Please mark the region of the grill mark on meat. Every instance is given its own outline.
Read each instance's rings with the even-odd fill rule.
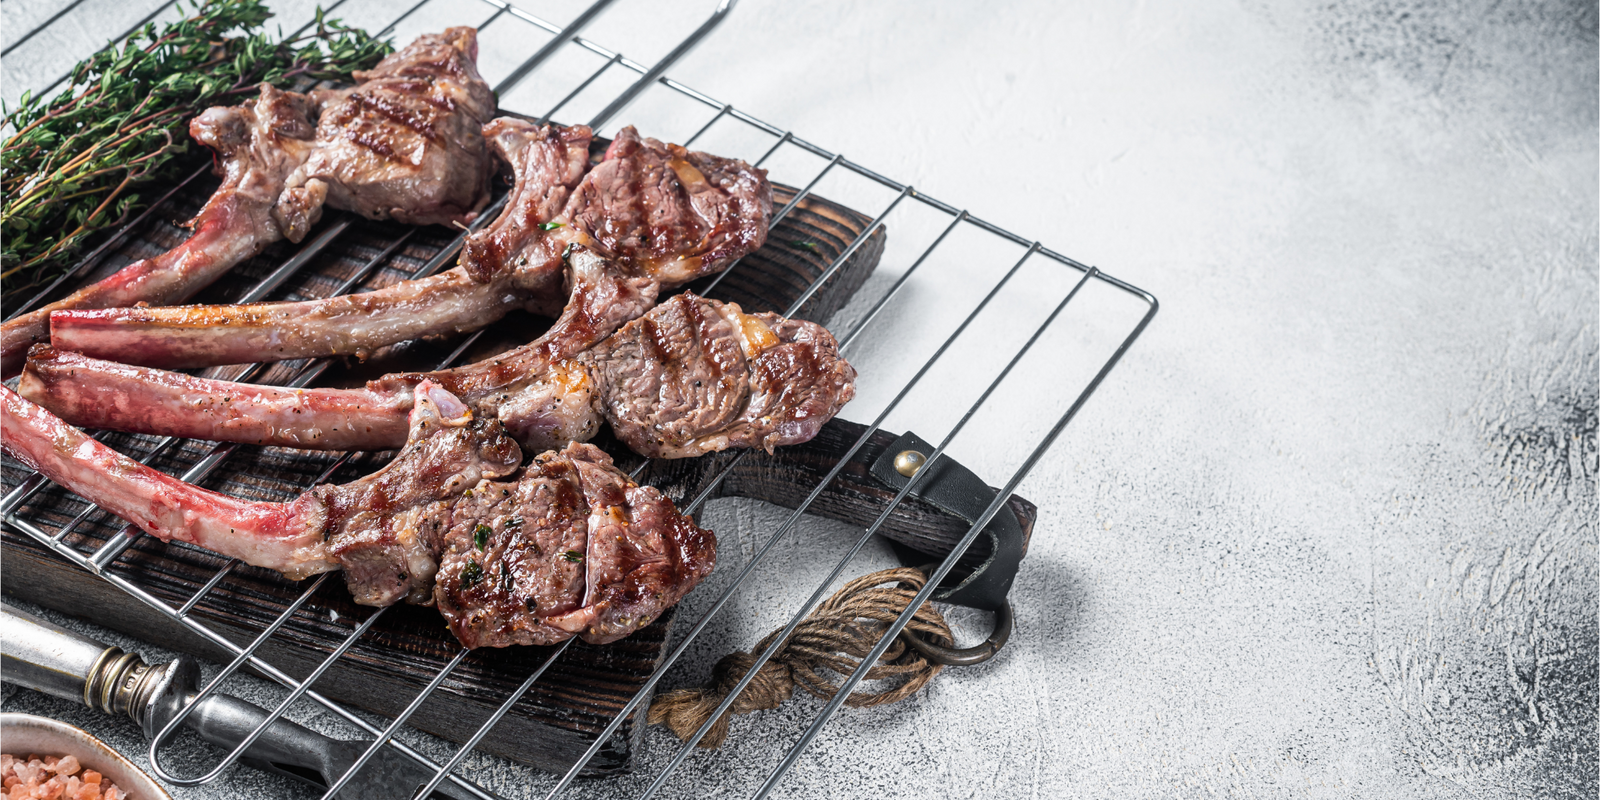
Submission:
[[[732,348],[721,347],[710,349],[708,362],[712,367],[712,375],[720,382],[727,383],[736,371],[743,372],[743,363],[734,363],[738,353],[742,352],[742,348]],[[714,321],[708,318],[706,306],[699,303],[687,303],[682,306],[697,335],[695,341],[697,345],[703,342],[718,340],[713,328],[714,323],[723,321],[720,316]]]
[[[573,285],[568,305],[576,311],[564,320],[564,333],[575,341],[592,342],[602,338],[611,331],[607,330],[597,336],[597,331],[601,330],[606,321],[596,311],[591,304],[595,292],[587,283],[580,282]],[[539,350],[545,359],[552,360],[560,354],[565,342],[557,341],[545,341],[539,345]]]
[[[648,355],[649,359],[668,365],[665,369],[676,370],[677,366],[672,359],[670,350],[671,344],[664,332],[655,319],[647,317],[640,320],[640,327],[644,334],[640,341],[651,349]]]
[[[394,79],[388,83],[388,87],[394,91],[400,92],[426,103],[445,112],[453,112],[457,110],[457,105],[452,95],[448,92],[436,90],[435,84],[429,81],[419,80]]]
[[[577,635],[597,645],[616,640],[646,625],[679,600],[715,567],[715,537],[681,514],[658,490],[633,483],[598,449],[580,443],[540,455],[518,472],[521,452],[495,421],[476,419],[459,400],[430,382],[419,387],[406,446],[381,471],[348,484],[316,486],[291,502],[247,502],[191,486],[118,454],[0,385],[0,443],[6,451],[65,486],[166,541],[185,541],[298,579],[340,568],[357,603],[382,607],[402,601],[436,605],[463,645],[473,647],[555,643]]]
[[[809,440],[853,395],[854,370],[840,357],[835,339],[821,326],[768,314],[744,315],[738,307],[682,293],[666,301],[594,347],[575,355],[553,356],[547,346],[525,347],[469,366],[440,372],[389,375],[356,390],[311,389],[294,391],[221,382],[117,364],[42,348],[28,364],[18,391],[79,425],[184,437],[330,449],[387,449],[404,442],[404,410],[413,404],[416,387],[428,379],[443,385],[486,419],[498,418],[518,441],[533,452],[591,438],[602,419],[610,423],[618,439],[640,454],[670,458],[688,457],[731,447],[774,447]]]
[[[355,300],[342,298],[294,304],[292,319],[242,323],[246,330],[212,332],[161,314],[72,316],[61,319],[62,347],[116,360],[172,368],[325,355],[362,354],[399,340],[473,331],[516,308],[562,317],[528,353],[528,359],[556,360],[585,349],[650,308],[662,290],[720,267],[764,243],[772,205],[764,172],[747,164],[641,138],[631,127],[620,131],[606,160],[587,173],[589,129],[534,125],[505,117],[486,124],[471,141],[492,147],[511,163],[518,177],[509,207],[499,220],[468,237],[452,279],[407,282]],[[344,154],[368,166],[404,172],[407,156],[428,176],[438,150],[421,135],[388,135],[405,127],[371,111],[363,111],[373,124],[341,129],[329,123],[340,109],[364,109],[365,98],[334,93],[318,134],[339,137]],[[306,208],[350,194],[349,160],[314,157],[298,175],[305,182],[284,192]],[[369,217],[400,216],[399,210],[374,202],[358,209]],[[564,255],[577,246],[593,255],[578,268]],[[245,319],[214,307],[205,313],[220,318]],[[439,117],[437,132],[460,121],[455,117]],[[432,210],[461,210],[467,206],[444,203]],[[443,147],[463,145],[451,132]],[[391,99],[395,78],[382,78]],[[466,391],[468,386],[450,381],[452,390]]]
[[[375,112],[384,118],[406,127],[432,140],[439,140],[439,135],[430,116],[418,113],[378,94],[358,91],[350,96],[352,104],[369,111]],[[419,93],[419,97],[427,97],[431,92]]]
[[[392,63],[380,63],[374,70],[353,72],[354,77],[359,81],[366,81],[379,77],[414,77],[429,79],[437,77],[442,73],[453,78],[466,79],[470,78],[460,58],[450,52],[436,51],[413,55],[402,62]],[[475,28],[456,27],[448,29],[442,34],[435,36],[439,40],[448,43],[470,61],[475,62],[477,55]],[[449,41],[455,31],[471,31],[470,52],[460,49],[461,45],[456,41]]]
[[[389,142],[386,138],[369,134],[357,128],[345,128],[342,135],[349,141],[356,144],[389,160],[400,161]]]
[[[474,497],[454,504],[470,520],[495,519],[495,525],[451,523],[446,531],[433,600],[458,638],[466,647],[553,644],[577,634],[591,643],[611,642],[651,622],[712,570],[715,559],[715,538],[682,515],[656,489],[638,486],[614,469],[608,456],[588,445],[571,445],[559,453],[547,452],[536,458],[515,485],[485,480],[474,491]]]

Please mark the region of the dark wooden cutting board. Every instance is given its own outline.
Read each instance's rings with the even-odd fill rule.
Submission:
[[[478,749],[546,769],[563,770],[581,754],[662,661],[674,616],[670,612],[646,629],[610,646],[575,643],[480,744]],[[4,592],[176,650],[224,662],[232,657],[105,581],[66,562],[24,534],[6,528],[0,536]],[[372,629],[316,683],[317,691],[342,702],[392,717],[460,650],[433,608],[402,606],[388,609]],[[748,311],[783,311],[869,225],[869,217],[814,196],[803,201],[772,231],[767,245],[747,258],[709,295],[739,303]],[[414,727],[461,742],[547,657],[548,648],[516,647],[472,652],[410,721]],[[865,428],[836,419],[810,444],[746,456],[717,491],[793,506],[820,480]],[[336,575],[259,652],[268,662],[298,678],[306,674],[374,610],[355,605]],[[268,570],[239,566],[196,604],[193,618],[239,644],[247,643],[299,596],[304,587]],[[203,484],[210,488],[247,498],[281,500],[300,494],[336,455],[244,446]],[[208,552],[143,536],[108,569],[175,607],[187,601],[226,561]],[[405,229],[361,220],[274,298],[301,299],[323,295]],[[871,478],[866,467],[895,437],[879,431],[812,508],[819,514],[865,525],[881,513],[894,492]],[[967,529],[967,522],[913,498],[896,509],[884,535],[934,555],[943,555]],[[886,231],[874,232],[796,315],[825,323],[869,277],[883,252]],[[335,385],[358,382],[375,371],[430,364],[455,345],[447,341],[399,345],[365,363],[331,369],[320,383]],[[733,456],[720,454],[656,467],[646,477],[681,503],[696,495]],[[367,285],[378,287],[401,279],[440,250],[452,233],[434,228],[417,234]],[[635,713],[589,765],[585,774],[602,775],[627,770],[642,741],[642,713]],[[295,251],[280,243],[198,298],[198,302],[226,302],[238,296]],[[49,531],[57,530],[86,507],[81,499],[54,487],[36,495],[18,514]],[[160,222],[132,238],[106,268],[170,247],[186,232]],[[501,322],[473,352],[477,356],[533,338],[541,321],[518,315]],[[122,528],[121,521],[99,512],[66,539],[81,551],[90,552]],[[188,442],[153,461],[153,466],[177,474],[210,451],[209,444]],[[390,454],[364,454],[333,475],[335,483],[379,467]],[[155,438],[114,433],[107,443],[135,456],[151,452]],[[214,183],[180,197],[166,218],[182,219],[204,202]],[[28,474],[16,461],[5,460],[5,485],[13,486]],[[1033,505],[1014,499],[1012,509],[1031,531]],[[264,379],[284,381],[298,364],[276,366]],[[795,196],[792,188],[776,187],[778,208]],[[619,461],[637,459],[610,446]]]

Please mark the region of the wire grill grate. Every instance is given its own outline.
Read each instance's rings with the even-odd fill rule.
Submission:
[[[886,388],[877,417],[849,451],[852,455],[902,407],[915,390],[942,379],[964,342],[977,337],[997,364],[1004,364],[969,405],[952,413],[930,462],[945,456],[955,439],[992,400],[1021,363],[1038,356],[1038,342],[1062,338],[1070,305],[1089,287],[1107,289],[1138,304],[1138,312],[1113,325],[1110,350],[1084,356],[1082,388],[1047,429],[1033,438],[992,504],[938,567],[910,610],[917,608],[956,563],[1155,315],[1158,302],[1146,292],[833,153],[794,134],[664,76],[665,71],[711,31],[730,11],[734,0],[724,0],[705,21],[656,65],[644,65],[577,34],[612,1],[600,0],[562,27],[499,0],[480,0],[494,9],[479,27],[522,24],[551,36],[541,48],[500,78],[495,90],[504,93],[559,52],[576,48],[599,60],[599,65],[539,117],[545,121],[580,97],[588,99],[618,66],[638,76],[589,122],[597,131],[647,90],[660,87],[673,102],[713,113],[683,144],[729,127],[770,139],[757,164],[794,154],[823,162],[819,170],[794,182],[804,187],[775,215],[780,218],[819,188],[845,177],[892,196],[870,223],[785,312],[792,316],[874,234],[914,211],[940,218],[928,246],[907,254],[905,270],[858,312],[849,330],[834,329],[847,355],[868,329],[901,322],[892,311],[904,288],[925,265],[980,240],[987,248],[1016,247],[1021,255],[997,280],[976,273],[983,297],[898,388]],[[87,569],[234,658],[202,691],[212,691],[246,665],[291,689],[273,713],[274,719],[303,695],[377,740],[326,796],[331,798],[386,742],[435,771],[427,790],[447,779],[483,798],[494,796],[453,772],[502,718],[568,651],[571,641],[548,651],[443,765],[393,738],[432,694],[446,684],[470,653],[461,649],[383,729],[312,688],[315,678],[364,638],[386,608],[349,623],[345,640],[302,681],[262,654],[263,644],[321,591],[322,579],[310,582],[297,600],[244,646],[195,618],[195,606],[225,581],[254,571],[231,561],[216,567],[199,591],[185,596],[118,566],[149,543],[145,536],[7,460],[4,522],[81,568]],[[290,299],[346,293],[434,273],[451,263],[466,233],[453,237],[360,221],[347,214],[325,221],[293,254],[276,247],[240,270],[233,300]],[[267,449],[107,433],[99,438],[121,451],[192,482],[206,480],[223,491],[278,500],[330,478],[370,471],[382,457],[368,454],[294,454]],[[845,463],[842,459],[769,536],[588,747],[548,791],[548,798],[562,794],[715,619],[778,543],[793,530]],[[1025,325],[1003,341],[984,333],[985,311],[1016,285],[1015,278],[1041,264],[1076,275],[1037,325]],[[61,286],[80,282],[114,251],[164,246],[139,240],[154,219],[174,213],[169,203],[200,185],[201,170],[183,181],[148,211],[86,256],[73,273],[9,313],[32,308]],[[773,766],[754,796],[769,794],[908,620],[910,609],[887,630],[872,654]],[[216,377],[303,386],[326,376],[333,360],[213,369]],[[915,485],[914,478],[841,557],[831,573],[793,613],[786,630],[800,623]],[[237,749],[203,776],[173,775],[162,765],[160,736],[151,746],[151,762],[164,780],[186,786],[214,780],[240,755]],[[668,761],[641,796],[659,793],[709,727],[709,722]],[[441,367],[467,359],[484,334],[480,331],[436,358]],[[682,510],[698,514],[718,482],[746,456],[741,452]],[[359,269],[330,275],[327,252],[355,253]],[[387,33],[430,3],[421,0],[380,29]],[[694,289],[705,294],[741,267],[737,264]],[[404,353],[413,368],[430,350]],[[504,195],[476,223],[493,219]],[[758,665],[773,656],[776,644],[756,656]],[[238,480],[244,474],[274,478],[269,482]]]

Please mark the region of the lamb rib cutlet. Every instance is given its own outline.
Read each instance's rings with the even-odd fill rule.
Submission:
[[[567,356],[582,351],[652,307],[661,291],[720,269],[764,243],[772,210],[771,189],[764,172],[747,164],[640,137],[632,127],[621,130],[601,162],[586,174],[591,133],[587,127],[537,126],[521,120],[500,117],[482,129],[490,147],[512,166],[517,180],[504,214],[466,240],[459,266],[441,274],[367,293],[304,302],[172,308],[132,308],[62,312],[51,317],[55,347],[120,362],[171,369],[332,355],[364,355],[388,343],[478,330],[517,308],[553,317],[565,306],[567,311],[542,338]],[[573,263],[574,251],[592,254],[585,264]]]
[[[274,213],[287,176],[303,162],[313,146],[315,129],[310,119],[314,110],[305,96],[264,85],[254,103],[207,109],[190,122],[190,136],[213,150],[224,181],[189,225],[195,233],[181,245],[160,255],[135,262],[104,279],[51,304],[22,315],[0,326],[0,374],[8,378],[20,368],[31,345],[48,339],[50,314],[60,309],[129,306],[142,302],[161,304],[182,301],[233,266],[259,253],[265,246],[285,236],[284,222]]]
[[[52,345],[109,360],[173,369],[323,355],[365,355],[373,348],[387,343],[478,328],[516,308],[527,307],[551,317],[560,311],[563,275],[558,261],[554,269],[504,271],[504,280],[479,281],[463,267],[378,290],[313,301],[160,308],[125,308],[62,313],[52,318]],[[517,180],[505,212],[493,224],[469,237],[464,250],[474,252],[476,243],[488,237],[504,238],[512,230],[533,237],[544,236],[541,225],[556,219],[589,166],[589,128],[534,127],[501,117],[482,127],[490,147],[513,165]]]
[[[460,641],[468,647],[555,643],[576,635],[594,644],[615,641],[646,625],[695,586],[715,565],[715,541],[653,488],[635,485],[598,449],[582,443],[539,455],[519,473],[520,452],[496,420],[480,418],[435,383],[418,385],[406,445],[391,463],[373,475],[341,486],[321,485],[286,503],[244,501],[186,484],[116,453],[0,385],[0,442],[6,451],[62,485],[162,539],[188,542],[297,579],[342,568],[357,603],[381,607],[401,601],[437,606]]]
[[[29,348],[49,335],[50,314],[61,310],[180,303],[282,237],[298,243],[319,218],[324,203],[377,219],[391,218],[413,224],[468,223],[488,201],[492,160],[478,131],[495,112],[494,94],[476,72],[476,30],[463,27],[425,36],[386,58],[371,71],[354,73],[361,84],[349,90],[313,92],[310,96],[282,91],[265,84],[254,103],[208,109],[190,122],[191,136],[214,150],[224,181],[190,225],[196,232],[180,246],[160,256],[135,262],[110,276],[63,299],[5,323],[0,332],[0,374],[9,377],[20,368]]]
[[[321,110],[317,131],[317,147],[287,181],[282,202],[296,211],[301,236],[315,222],[323,204],[358,213],[372,220],[390,220],[413,225],[469,223],[488,202],[494,163],[479,130],[496,114],[496,96],[476,70],[478,46],[474,27],[452,27],[439,34],[426,34],[379,63],[373,70],[354,72],[357,86],[338,90],[317,90],[310,94]]]
[[[498,419],[524,447],[536,452],[591,438],[606,419],[619,439],[640,454],[670,458],[687,457],[734,447],[772,448],[807,441],[853,397],[855,370],[839,356],[835,339],[822,326],[769,313],[745,315],[738,306],[683,293],[668,300],[590,349],[571,357],[555,357],[546,345],[528,345],[466,367],[438,372],[390,375],[359,389],[289,389],[216,381],[95,359],[38,346],[18,386],[23,395],[76,425],[193,438],[317,449],[389,450],[405,442],[407,413],[421,385],[436,383],[460,398],[484,419]]]

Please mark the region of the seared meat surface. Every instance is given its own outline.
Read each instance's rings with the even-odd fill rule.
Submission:
[[[839,355],[836,340],[822,326],[768,314],[745,315],[739,307],[685,293],[669,299],[588,351],[560,358],[546,345],[529,345],[460,369],[387,376],[361,389],[288,389],[216,381],[108,362],[40,346],[24,372],[18,391],[77,425],[166,435],[318,449],[386,449],[400,446],[405,436],[405,417],[419,385],[434,381],[459,397],[483,417],[499,419],[513,437],[534,453],[592,437],[603,417],[627,446],[647,455],[678,458],[734,447],[773,447],[806,441],[854,395],[854,369]]]
[[[669,458],[691,457],[732,447],[754,447],[771,452],[775,447],[808,441],[853,397],[855,370],[839,356],[836,339],[822,326],[769,313],[744,315],[739,307],[682,293],[575,359],[591,374],[602,409],[616,436],[642,455]]]
[[[715,538],[682,515],[655,488],[637,486],[614,468],[609,457],[589,444],[573,444],[561,451],[538,455],[515,482],[484,481],[469,497],[435,506],[426,517],[444,531],[445,542],[434,598],[457,638],[469,647],[556,643],[576,634],[592,644],[614,641],[651,622],[712,571],[715,561]]]
[[[559,271],[561,255],[569,245],[587,245],[618,265],[625,274],[651,277],[662,287],[671,288],[724,267],[764,244],[772,211],[771,188],[764,171],[742,162],[641,137],[631,125],[620,130],[602,159],[570,192],[553,192],[545,187],[573,185],[551,180],[569,165],[551,145],[590,135],[586,127],[556,133],[517,119],[501,118],[483,131],[496,149],[517,171],[517,189],[504,215],[467,239],[460,265],[478,281],[488,282],[514,275]],[[552,213],[557,199],[564,201],[559,216]]]
[[[224,181],[190,224],[195,233],[181,245],[158,256],[132,263],[107,278],[54,302],[0,325],[0,376],[9,377],[21,368],[29,347],[48,339],[50,313],[61,309],[130,306],[140,302],[163,304],[183,301],[223,273],[285,236],[298,241],[277,202],[288,175],[304,162],[314,145],[314,109],[305,96],[264,85],[255,101],[235,106],[210,108],[190,121],[190,135],[213,150]]]
[[[254,103],[208,109],[190,122],[191,136],[214,150],[225,180],[193,221],[194,236],[172,251],[134,264],[55,303],[5,323],[0,338],[0,375],[10,377],[21,366],[29,347],[47,338],[53,311],[181,303],[233,267],[282,237],[298,243],[321,215],[323,203],[376,218],[391,218],[416,224],[468,222],[487,202],[492,159],[477,130],[495,113],[494,95],[477,73],[475,30],[453,27],[441,35],[425,35],[406,48],[385,58],[373,71],[355,73],[364,83],[348,90],[301,95],[264,85]]]
[[[466,223],[487,203],[493,163],[479,129],[495,115],[495,95],[478,73],[476,30],[457,26],[441,33],[424,35],[379,63],[373,70],[353,74],[359,85],[341,90],[318,90],[311,95],[321,110],[315,149],[303,165],[289,176],[283,195],[283,206],[296,209],[300,235],[315,221],[323,203],[377,220],[390,219],[414,225]]]
[[[685,293],[669,299],[593,348],[543,369],[533,381],[503,381],[527,362],[515,357],[497,365],[385,379],[385,387],[434,379],[476,403],[494,402],[496,412],[519,441],[544,448],[564,439],[586,439],[602,415],[618,438],[641,455],[669,458],[691,457],[732,447],[772,448],[807,441],[853,397],[855,370],[839,356],[835,339],[821,326],[768,313],[747,315],[735,304],[720,303]],[[487,376],[495,378],[483,384],[467,381]],[[515,393],[503,392],[508,384],[519,386]]]
[[[537,126],[520,119],[500,117],[484,127],[483,135],[494,152],[512,167],[515,180],[504,211],[493,222],[467,237],[463,245],[459,269],[478,283],[516,286],[518,295],[533,303],[528,309],[551,317],[558,313],[562,303],[560,253],[571,240],[566,232],[550,235],[564,226],[561,220],[573,193],[585,179],[590,167],[589,148],[594,134],[587,126]]]
[[[512,475],[523,455],[497,420],[476,417],[450,393],[429,384],[410,414],[407,444],[387,466],[372,475],[347,484],[315,486],[301,501],[314,504],[329,554],[344,568],[346,581],[358,604],[384,606],[403,600],[425,604],[430,601],[441,543],[436,530],[418,523],[420,510],[431,503],[452,501],[484,480]]]
[[[477,418],[462,403],[433,383],[418,386],[407,444],[390,464],[371,476],[341,486],[321,485],[289,503],[247,502],[188,485],[112,451],[0,385],[0,446],[53,480],[162,539],[184,541],[298,578],[342,568],[356,602],[380,607],[402,601],[437,605],[462,643],[468,647],[557,642],[576,635],[595,643],[614,641],[651,622],[708,574],[715,563],[715,540],[653,489],[632,484],[601,451],[582,443],[538,456],[528,468],[516,473],[522,454],[496,421]]]
[[[642,137],[631,125],[618,132],[603,161],[576,192],[565,213],[575,226],[597,240],[600,248],[631,272],[649,274],[668,289],[721,269],[764,244],[772,211],[772,195],[765,171],[738,160],[727,159]]]
[[[483,128],[491,148],[514,167],[517,183],[500,218],[467,238],[459,266],[439,276],[397,284],[378,291],[315,301],[228,306],[63,312],[52,319],[56,347],[127,363],[176,368],[333,355],[363,355],[380,346],[409,339],[477,330],[517,308],[560,317],[538,343],[559,359],[584,350],[652,307],[662,290],[725,267],[766,241],[772,193],[763,171],[743,163],[641,137],[631,128],[623,129],[607,150],[606,159],[585,174],[590,130],[538,125],[501,117]]]

